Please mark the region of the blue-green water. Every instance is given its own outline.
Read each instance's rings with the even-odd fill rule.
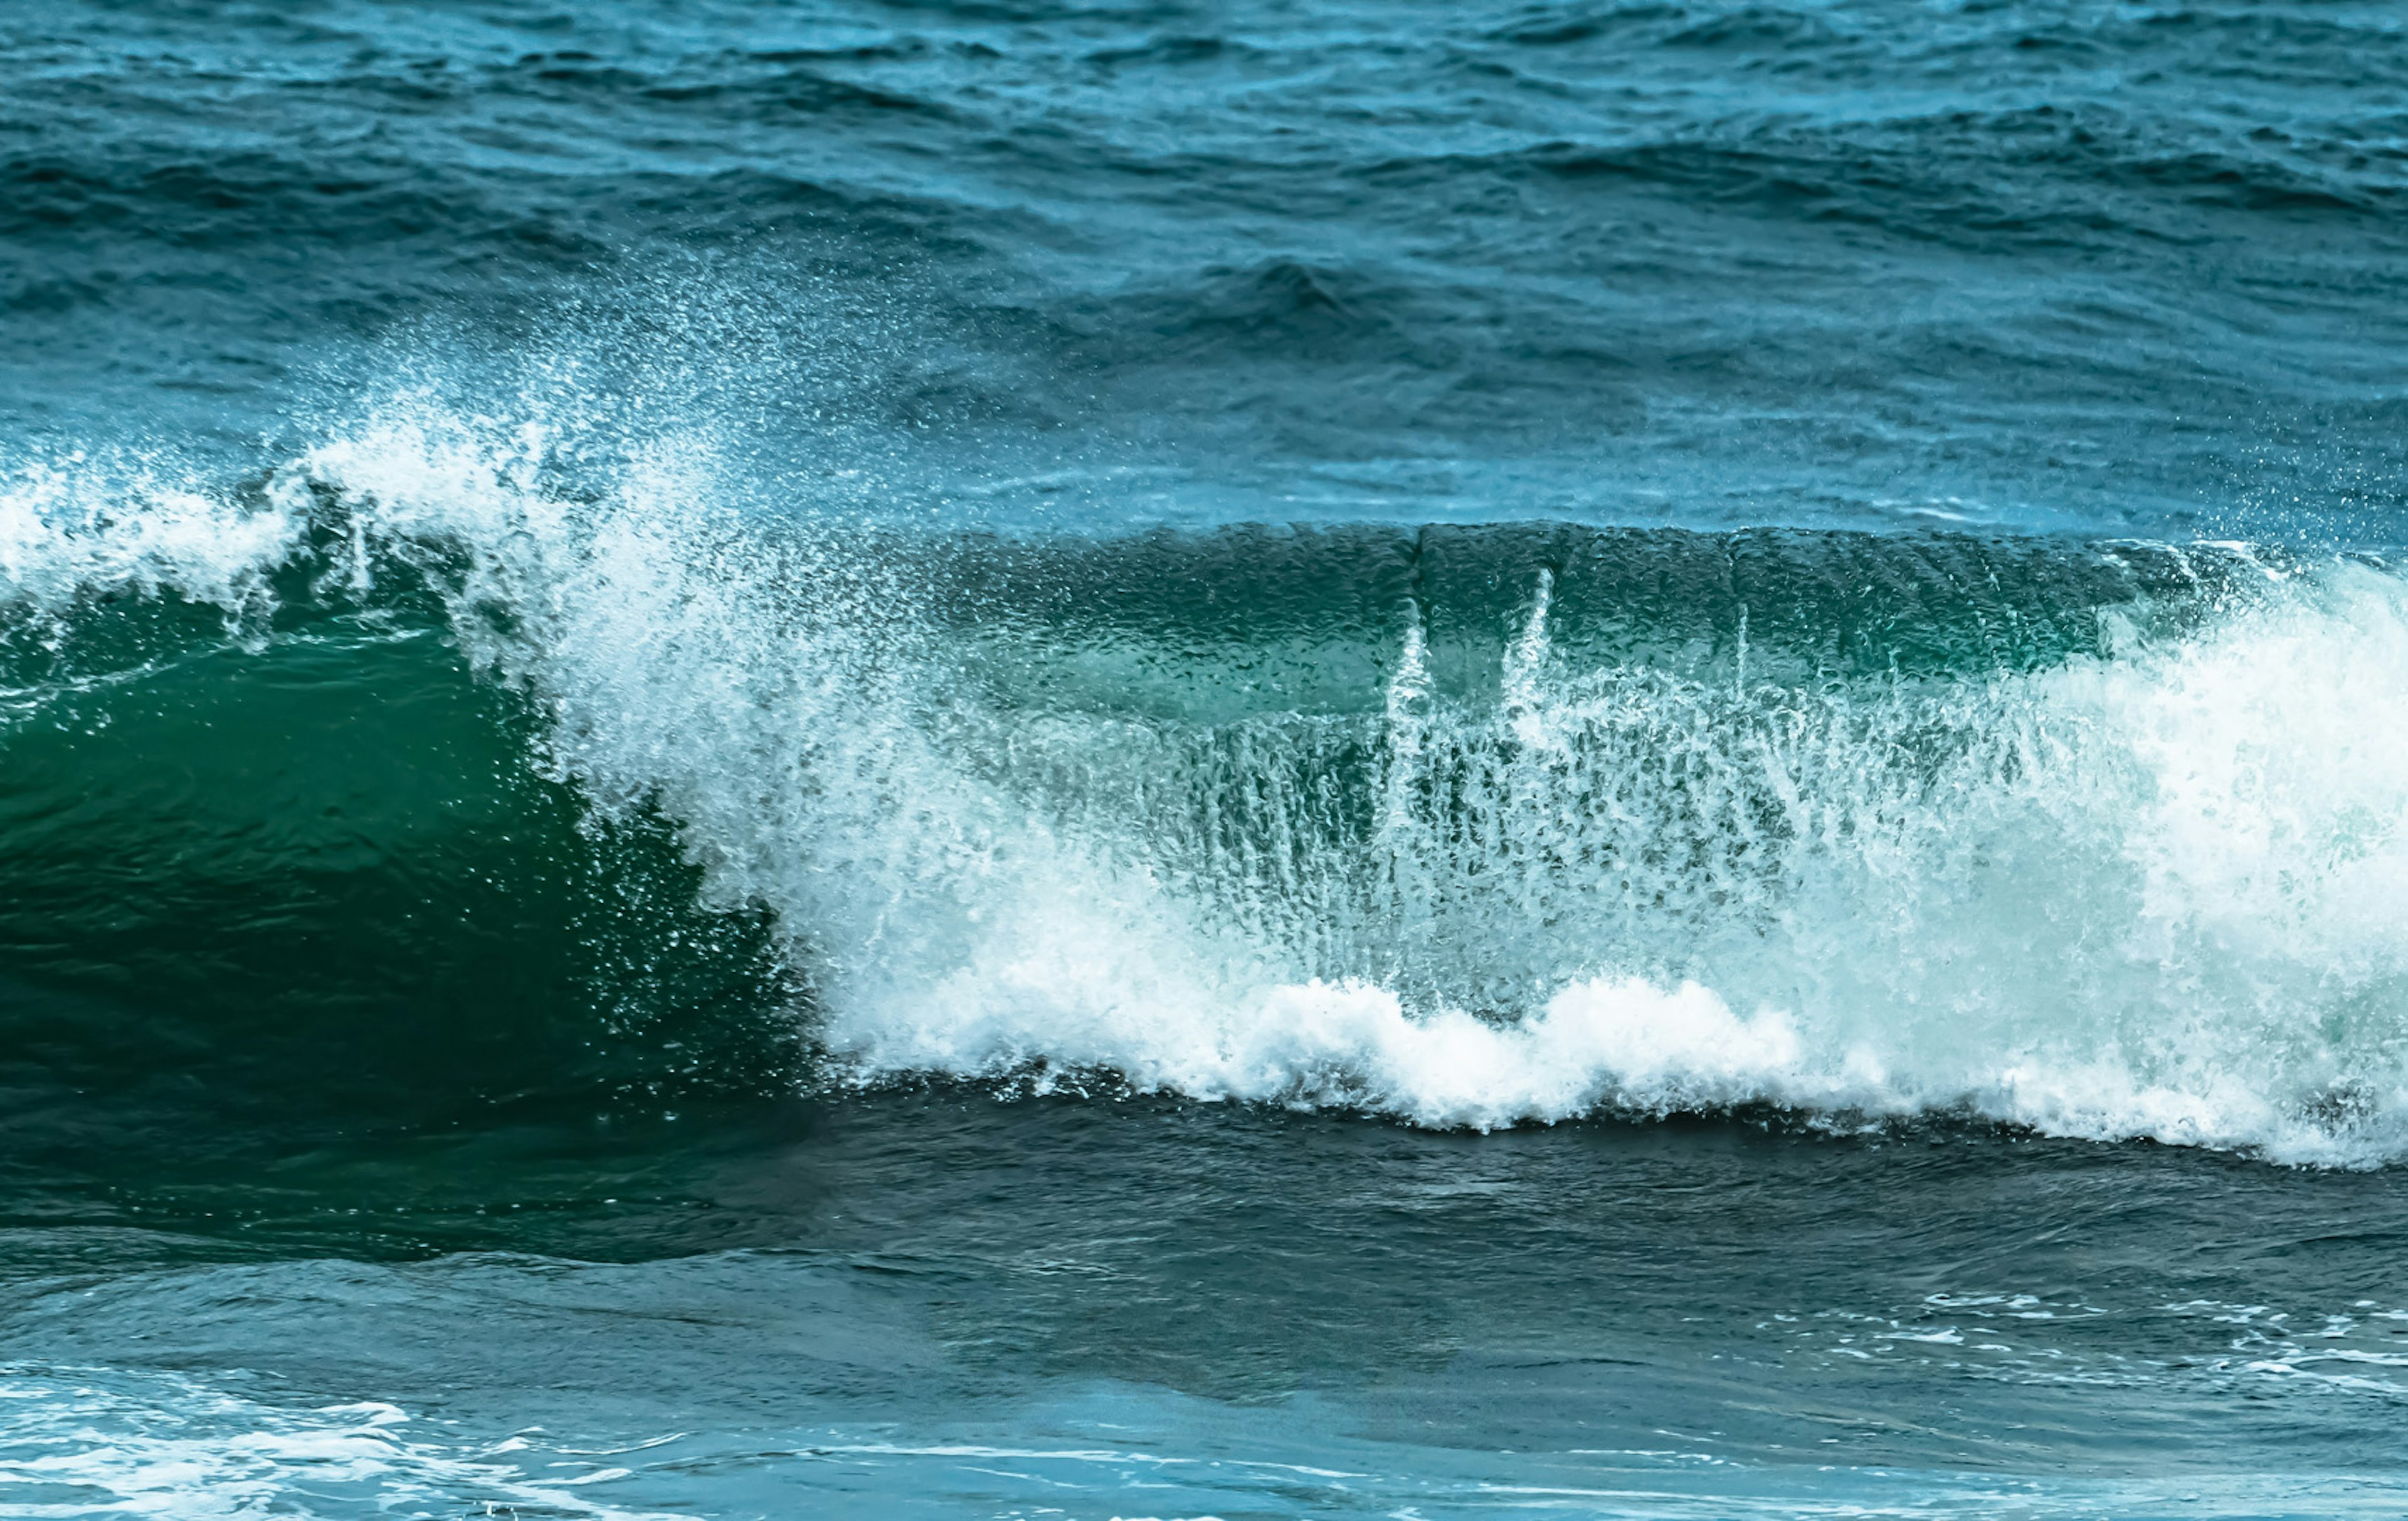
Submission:
[[[1979,4],[1104,7],[83,3],[0,20],[0,1516],[2393,1516],[2407,1503],[2408,604],[2400,420],[2408,305],[2408,28],[2382,6]]]

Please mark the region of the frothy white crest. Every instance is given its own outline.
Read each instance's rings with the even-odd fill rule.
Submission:
[[[265,578],[299,549],[304,523],[285,511],[242,504],[153,463],[70,458],[25,463],[0,479],[0,608],[55,621],[82,597],[122,593],[153,596],[165,592],[221,608],[236,621],[265,610],[269,600]]]
[[[1489,1128],[1580,1113],[1609,1104],[1653,1112],[1748,1102],[1800,1075],[1799,1040],[1786,1016],[1772,1010],[1742,1021],[1710,991],[1691,983],[1668,993],[1638,979],[1599,979],[1561,991],[1539,1012],[1507,1026],[1452,1010],[1411,1016],[1394,993],[1362,982],[1265,985],[1229,1005],[1204,996],[1125,999],[1119,986],[1092,987],[1089,997],[1065,999],[1065,985],[1089,979],[1090,967],[1031,960],[968,980],[931,1012],[867,1052],[881,1068],[996,1071],[1035,1059],[1116,1071],[1144,1087],[1213,1097],[1364,1107],[1432,1126]]]
[[[607,810],[655,803],[680,824],[715,894],[773,908],[812,983],[820,1039],[853,1077],[1114,1070],[1135,1085],[1216,1098],[1343,1104],[1451,1126],[1769,1102],[1840,1116],[1956,1110],[2071,1135],[2248,1147],[2297,1161],[2372,1162],[2408,1149],[2408,587],[2381,570],[2338,563],[2235,603],[2177,639],[2111,630],[2108,653],[2042,668],[1784,686],[1740,668],[1695,677],[1641,662],[1584,663],[1552,644],[1553,582],[1540,578],[1488,699],[1439,694],[1419,612],[1397,610],[1385,694],[1353,710],[1155,718],[1109,690],[1190,655],[1122,644],[1068,651],[922,605],[910,568],[776,510],[742,509],[708,449],[657,448],[566,492],[545,428],[460,417],[417,396],[317,449],[273,482],[248,564],[268,563],[319,501],[339,503],[354,585],[406,564],[444,589],[464,644],[550,711],[552,760]],[[1019,701],[1009,672],[1050,658],[1079,679]],[[181,529],[163,524],[137,559],[171,566]]]

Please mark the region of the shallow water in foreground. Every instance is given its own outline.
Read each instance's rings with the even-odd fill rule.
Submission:
[[[794,1107],[675,1135],[523,1131],[247,1165],[142,1163],[108,1198],[10,1228],[11,1443],[12,1503],[229,1514],[271,1495],[321,1514],[515,1509],[517,1514],[1467,1514],[2375,1515],[2396,1508],[2405,1481],[2392,1461],[2408,1303],[2370,1299],[2408,1235],[2408,1200],[2394,1173],[2288,1172],[2199,1151],[2018,1140],[1978,1129],[1835,1139],[1741,1123],[1585,1124],[1484,1136],[1420,1133],[1348,1118],[1169,1101],[997,1100],[948,1088]]]

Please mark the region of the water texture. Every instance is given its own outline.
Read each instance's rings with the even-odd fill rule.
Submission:
[[[2408,1324],[2408,542],[2401,509],[2408,36],[2390,7],[1915,3],[1593,7],[78,4],[0,18],[0,1515],[2323,1516],[2398,1514]]]

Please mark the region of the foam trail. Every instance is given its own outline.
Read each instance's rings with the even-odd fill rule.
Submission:
[[[380,1401],[301,1409],[264,1404],[177,1374],[21,1364],[0,1367],[0,1400],[10,1413],[7,1433],[0,1439],[0,1477],[31,1501],[8,1514],[25,1515],[171,1515],[192,1521],[286,1512],[299,1492],[319,1505],[365,1511],[423,1506],[426,1514],[516,1514],[523,1509],[594,1521],[645,1521],[661,1514],[616,1507],[580,1487],[622,1477],[627,1472],[587,1462],[583,1473],[528,1475],[509,1456],[526,1443],[509,1441],[468,1453],[409,1438],[409,1416]]]

